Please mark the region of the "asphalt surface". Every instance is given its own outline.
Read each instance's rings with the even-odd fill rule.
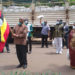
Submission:
[[[15,73],[16,71],[20,72],[24,72],[24,71],[28,73],[44,73],[49,72],[50,74],[48,75],[52,75],[52,73],[57,73],[55,74],[59,75],[59,73],[62,75],[75,75],[75,70],[71,68],[70,67],[70,60],[68,60],[66,56],[67,50],[65,47],[63,50],[63,54],[56,54],[55,51],[57,50],[50,45],[49,44],[49,48],[44,48],[46,47],[42,48],[41,49],[41,45],[33,45],[32,49],[32,53],[27,55],[28,63],[28,65],[26,69],[21,68],[17,69],[16,67],[19,63],[17,58],[16,53],[15,45],[11,44],[10,47],[10,53],[7,53],[7,52],[5,47],[4,50],[5,48],[4,53],[0,53],[0,75],[2,75],[2,74],[4,71],[6,75],[9,75],[11,71]]]

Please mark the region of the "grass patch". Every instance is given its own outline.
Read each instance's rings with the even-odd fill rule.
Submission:
[[[49,71],[41,73],[33,73],[27,72],[23,71],[25,72],[19,71],[12,72],[14,71],[12,71],[8,74],[4,73],[6,72],[1,72],[1,74],[0,75],[61,75],[61,73],[58,73],[56,72],[57,73]]]

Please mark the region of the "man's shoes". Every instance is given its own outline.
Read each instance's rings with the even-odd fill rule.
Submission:
[[[48,46],[45,47],[48,48]]]
[[[44,48],[44,46],[40,47],[43,48]]]
[[[60,51],[59,54],[62,54],[62,51]]]
[[[56,54],[59,54],[58,50],[57,52],[56,50]]]
[[[31,51],[29,51],[28,54],[31,54]]]
[[[7,53],[10,53],[10,51],[7,51]]]
[[[26,69],[27,67],[27,65],[23,65],[23,69]]]
[[[16,67],[17,68],[19,68],[23,66],[21,64]]]

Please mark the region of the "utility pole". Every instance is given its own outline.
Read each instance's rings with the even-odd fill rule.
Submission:
[[[65,1],[65,8],[66,18],[66,22],[69,26],[69,2],[67,1]]]
[[[31,9],[32,7],[32,14],[31,12],[32,17],[31,18],[33,26],[34,25],[35,13],[35,0],[32,0]]]
[[[9,5],[9,7],[11,3],[10,0],[8,0],[9,2],[8,1]]]
[[[0,0],[0,9],[2,12],[2,0]]]
[[[2,11],[2,0],[0,0],[0,11]],[[1,38],[1,26],[0,28],[0,40]],[[1,43],[1,39],[0,41]]]

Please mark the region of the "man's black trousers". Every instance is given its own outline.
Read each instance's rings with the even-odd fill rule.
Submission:
[[[20,65],[27,65],[27,47],[24,45],[16,45],[16,51],[17,55]]]
[[[31,53],[32,49],[32,44],[31,37],[28,37],[27,46],[28,53],[30,51]]]
[[[48,35],[42,35],[42,46],[43,48],[45,44],[47,48],[48,46]]]

